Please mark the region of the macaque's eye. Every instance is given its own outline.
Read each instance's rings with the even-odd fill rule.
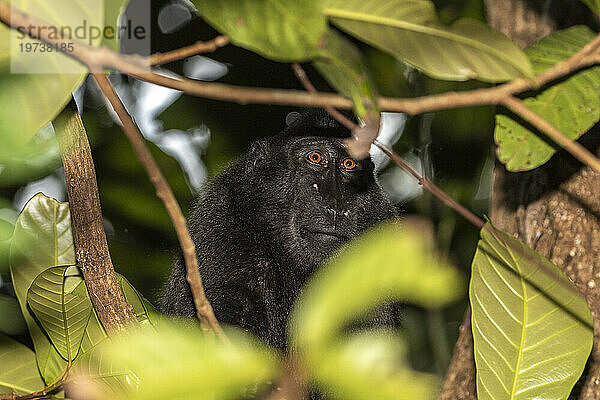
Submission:
[[[315,151],[311,151],[307,156],[307,159],[311,162],[317,164],[321,163],[323,161],[323,157],[320,152]]]
[[[351,158],[345,158],[342,162],[342,164],[343,168],[349,171],[354,169],[357,167],[357,163]]]

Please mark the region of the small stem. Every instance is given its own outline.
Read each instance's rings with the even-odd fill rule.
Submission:
[[[600,173],[600,160],[589,151],[577,142],[567,137],[550,123],[532,110],[523,104],[521,100],[511,96],[507,96],[502,102],[503,105],[522,118],[534,126],[549,137],[576,158],[584,164],[589,166],[596,171]]]
[[[155,53],[150,58],[150,65],[156,66],[183,59],[194,55],[216,51],[218,48],[226,46],[230,41],[226,36],[220,35],[209,41],[205,42],[199,41],[192,45],[188,46],[164,53]]]
[[[205,330],[210,329],[219,335],[222,339],[226,340],[225,335],[216,318],[212,308],[205,294],[199,270],[195,247],[187,228],[185,219],[168,183],[144,142],[141,134],[106,76],[102,73],[95,73],[93,76],[102,92],[114,109],[123,125],[123,131],[129,140],[138,159],[146,171],[156,190],[156,194],[163,202],[175,229],[182,249],[187,272],[187,279],[192,293],[197,314]]]

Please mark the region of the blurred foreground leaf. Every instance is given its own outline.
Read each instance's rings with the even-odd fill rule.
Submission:
[[[75,391],[79,385],[95,393],[119,399],[209,398],[214,399],[241,399],[248,390],[256,390],[262,384],[276,377],[278,366],[277,358],[260,344],[238,332],[232,331],[226,333],[233,344],[225,344],[205,335],[199,326],[190,321],[183,321],[179,323],[165,321],[157,331],[146,327],[131,331],[126,335],[103,343],[95,349],[102,357],[92,358],[89,364],[89,375],[78,372],[75,378]],[[95,378],[96,372],[102,370],[102,364],[111,363],[110,368],[125,376],[128,370],[138,381],[137,385],[121,386],[124,390],[118,393],[112,388],[106,387],[105,373],[101,381]]]
[[[592,318],[586,302],[572,283],[558,267],[521,242],[488,223],[481,231],[481,238],[473,261],[470,293],[475,359],[477,370],[477,390],[479,399],[565,399],[582,373],[593,344]],[[554,275],[549,276],[540,264]]]
[[[0,133],[0,148],[8,149],[26,143],[45,125],[52,120],[69,101],[73,92],[81,83],[86,75],[86,68],[73,59],[59,52],[23,51],[20,46],[40,45],[39,42],[8,28],[4,25],[0,25]],[[41,0],[11,0],[11,6],[45,23],[46,31],[50,27],[68,27],[74,30],[85,21],[87,26],[103,27],[104,18],[104,0],[53,0],[50,11],[48,2]],[[99,45],[102,38],[90,39],[88,44]],[[16,39],[22,35],[24,39]]]
[[[394,340],[392,332],[345,338],[345,328],[353,321],[379,306],[394,301],[405,301],[428,307],[443,305],[463,295],[463,284],[458,272],[444,260],[435,256],[420,232],[411,226],[399,226],[394,223],[388,223],[375,228],[348,244],[342,252],[313,276],[296,305],[290,327],[291,342],[296,346],[305,364],[305,369],[324,391],[335,390],[335,394],[370,393],[368,397],[381,399],[425,397],[433,396],[436,390],[432,376],[411,371],[407,366],[401,350],[403,345]]]

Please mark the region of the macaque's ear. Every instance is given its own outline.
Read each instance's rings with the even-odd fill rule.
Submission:
[[[246,172],[252,171],[254,169],[264,164],[267,160],[269,156],[270,144],[265,140],[259,140],[252,143],[248,152],[246,166]]]

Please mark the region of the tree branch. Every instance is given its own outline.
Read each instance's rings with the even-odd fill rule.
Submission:
[[[125,329],[126,325],[136,321],[134,310],[126,301],[117,279],[111,259],[103,225],[99,195],[92,156],[84,126],[73,100],[64,112],[55,121],[57,134],[65,174],[76,260],[82,271],[90,297],[99,319],[108,333]]]
[[[156,195],[162,200],[174,226],[182,249],[187,272],[187,278],[193,297],[197,315],[206,330],[210,329],[216,333],[225,341],[225,335],[214,314],[212,307],[205,295],[199,270],[195,247],[187,228],[185,219],[170,187],[151,154],[145,145],[141,135],[131,117],[128,113],[111,84],[103,73],[94,73],[93,76],[102,92],[114,109],[122,123],[124,132],[130,142],[137,157],[147,173],[156,190]]]
[[[92,73],[101,72],[106,68],[111,68],[144,81],[183,91],[189,94],[210,99],[236,102],[242,104],[254,103],[304,106],[311,107],[330,107],[348,109],[353,107],[352,101],[336,94],[316,93],[309,93],[293,90],[285,90],[243,87],[211,82],[201,82],[181,77],[173,78],[158,74],[149,70],[152,60],[138,56],[122,55],[107,48],[97,48],[75,41],[73,52],[65,53],[86,65]],[[528,90],[533,90],[582,68],[599,62],[600,34],[574,55],[530,80],[519,79],[494,87],[462,92],[453,92],[410,99],[378,97],[378,104],[381,110],[386,111],[403,112],[411,115],[445,109],[481,105],[511,104],[510,97]],[[40,22],[14,8],[4,1],[0,1],[0,20],[11,28],[25,31],[32,37],[51,44],[72,43],[72,40],[51,37],[46,30],[36,30]],[[589,157],[583,154],[578,146],[567,146],[566,151],[573,151],[576,158],[589,161]],[[551,138],[561,137],[559,144],[571,140],[556,129],[552,129]],[[587,165],[600,172],[600,161]],[[170,59],[176,59],[174,55],[169,55]],[[30,28],[28,32],[25,27]]]
[[[156,66],[168,63],[189,57],[194,55],[216,51],[218,48],[226,46],[230,42],[228,37],[220,35],[207,42],[198,41],[197,43],[178,49],[164,53],[155,53],[150,58],[150,65]]]

